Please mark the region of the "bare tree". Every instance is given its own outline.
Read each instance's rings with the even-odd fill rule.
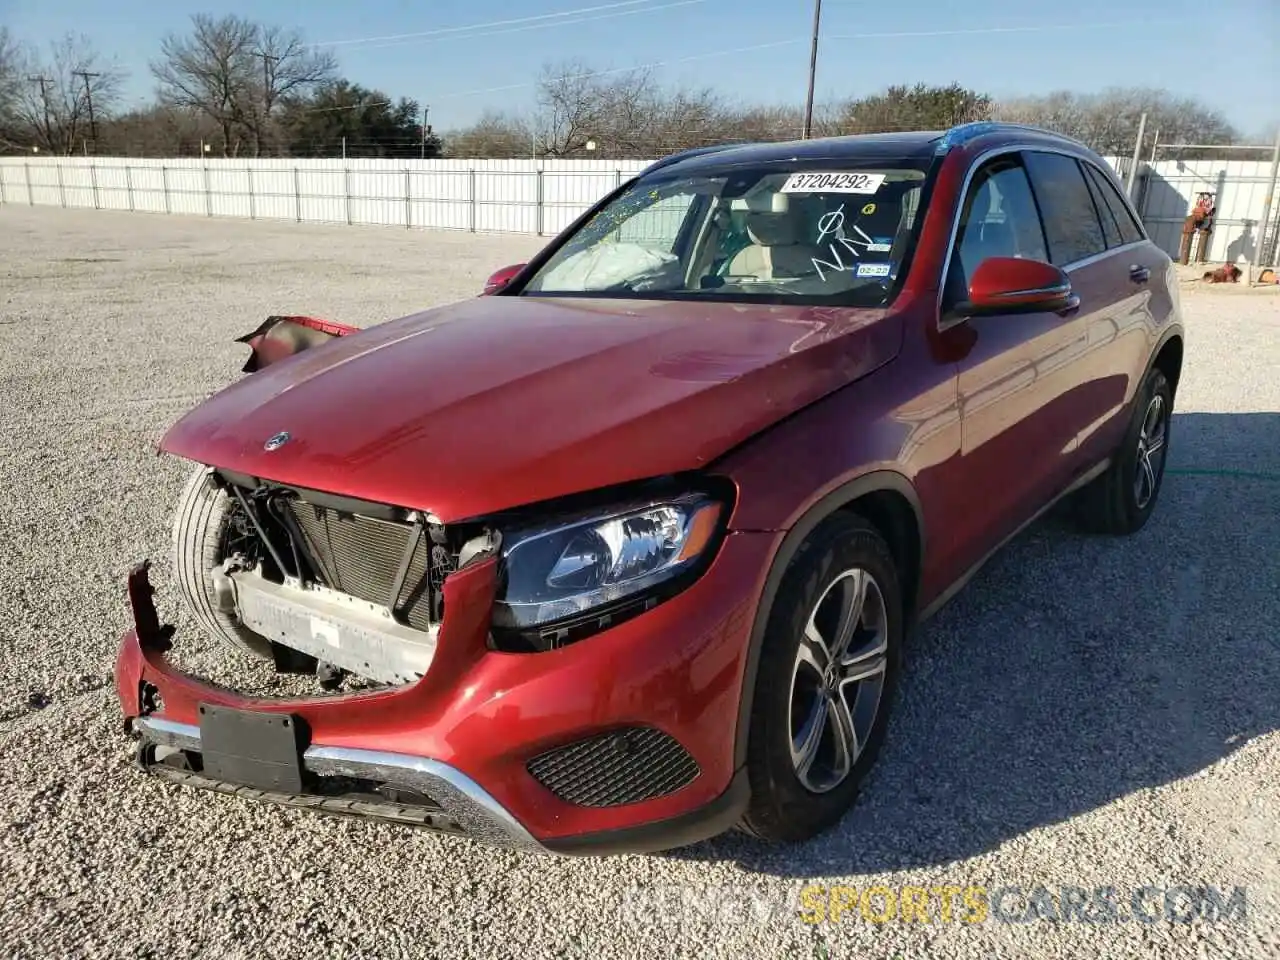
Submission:
[[[314,53],[296,32],[262,25],[233,14],[218,18],[199,13],[192,18],[192,31],[184,36],[169,34],[162,41],[160,58],[150,65],[163,103],[200,111],[217,123],[222,136],[223,156],[236,155],[243,137],[249,139],[258,155],[267,147],[277,107],[286,96],[301,94],[336,76],[336,61],[331,53]]]
[[[17,60],[20,69],[12,109],[16,136],[27,140],[33,145],[54,153],[69,154],[82,145],[90,130],[90,113],[105,120],[118,102],[124,73],[96,52],[87,37],[69,34],[50,44],[48,59],[41,58],[37,52],[29,51]]]
[[[6,27],[0,26],[0,150],[11,150],[19,147],[16,114],[20,77],[20,50]]]
[[[641,70],[608,79],[579,60],[545,66],[540,77],[538,99],[541,115],[537,123],[541,154],[554,157],[571,156],[583,152],[590,141],[600,142],[606,134],[636,122],[637,102],[649,96],[649,77]],[[625,114],[620,118],[612,112],[621,108]]]
[[[1192,98],[1179,97],[1166,89],[1138,88],[1111,88],[1095,94],[1077,94],[1067,91],[1056,91],[1045,96],[1016,99],[997,105],[996,118],[1031,124],[1056,131],[1080,140],[1099,152],[1108,155],[1127,155],[1133,150],[1142,113],[1147,113],[1147,138],[1154,138],[1158,130],[1161,143],[1231,144],[1238,141],[1239,134],[1220,112]]]
[[[445,136],[445,151],[448,156],[454,157],[503,159],[535,156],[539,148],[534,126],[521,117],[495,112],[487,112],[469,128]]]
[[[251,118],[256,155],[261,155],[275,132],[276,107],[288,98],[298,98],[337,78],[337,60],[330,51],[318,52],[307,46],[298,31],[271,26],[259,26],[257,32],[257,47],[252,54],[262,62],[262,74]]]
[[[98,152],[116,156],[167,157],[198,157],[202,155],[202,145],[217,141],[219,126],[205,114],[191,108],[160,104],[154,104],[148,107],[124,113],[101,125]]]
[[[644,158],[733,138],[733,115],[712,89],[669,92],[660,87],[649,70],[595,71],[578,60],[543,68],[539,92],[540,115],[535,124],[539,132],[540,154],[555,157],[582,156],[588,143],[595,141],[599,156]]]
[[[189,36],[170,34],[161,39],[161,58],[150,65],[158,84],[160,101],[172,106],[188,108],[202,112],[217,124],[222,136],[221,147],[224,157],[238,153],[239,140],[249,115],[254,78],[253,52],[256,42],[256,26],[247,19],[231,15],[215,19],[202,13],[192,17],[193,30]]]
[[[0,127],[11,121],[19,87],[20,67],[20,49],[13,39],[7,27],[0,26]]]

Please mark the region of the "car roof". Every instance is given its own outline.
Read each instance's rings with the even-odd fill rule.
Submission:
[[[661,170],[665,174],[704,174],[725,168],[792,161],[855,160],[861,161],[926,160],[979,138],[1025,138],[1042,141],[1048,140],[1080,148],[1081,143],[1044,129],[1026,125],[988,121],[961,125],[948,130],[892,132],[776,142],[729,143],[683,151],[661,159],[644,170],[642,176]]]

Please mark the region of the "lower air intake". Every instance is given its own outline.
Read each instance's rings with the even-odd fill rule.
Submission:
[[[699,773],[696,761],[674,738],[655,728],[632,727],[595,736],[543,753],[528,762],[527,767],[531,775],[562,800],[579,806],[608,807],[645,801],[669,794],[692,782]]]

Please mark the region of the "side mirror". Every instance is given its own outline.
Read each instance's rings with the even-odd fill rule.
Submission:
[[[968,316],[991,316],[1021,314],[1037,312],[1064,312],[1078,307],[1080,299],[1073,291],[1069,277],[1060,269],[1043,261],[1009,257],[991,257],[982,261],[969,280],[968,300],[955,306],[956,313]]]
[[[482,294],[484,296],[492,295],[507,286],[524,268],[526,264],[522,263],[505,267],[492,274],[485,283]]]

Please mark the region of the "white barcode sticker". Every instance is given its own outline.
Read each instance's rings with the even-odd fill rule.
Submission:
[[[818,172],[794,173],[786,181],[779,192],[786,193],[825,193],[870,194],[876,193],[885,180],[885,174],[878,173]]]
[[[310,622],[312,639],[320,641],[334,648],[341,648],[342,644],[339,631],[337,626],[320,618],[312,616]]]

